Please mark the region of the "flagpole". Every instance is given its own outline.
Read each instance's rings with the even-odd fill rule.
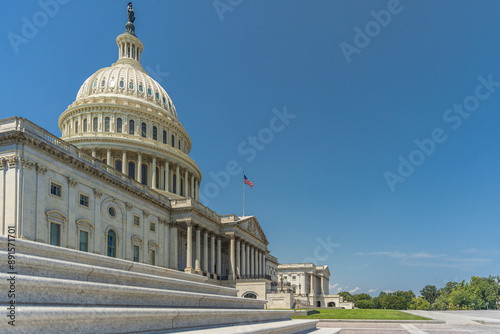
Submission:
[[[245,215],[245,184],[244,182],[242,183],[243,189],[243,218]],[[243,170],[243,174],[245,175],[245,173]]]

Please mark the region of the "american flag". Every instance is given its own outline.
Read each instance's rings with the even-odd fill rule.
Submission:
[[[244,184],[250,185],[251,188],[253,188],[253,183],[247,178],[245,174],[244,175]]]

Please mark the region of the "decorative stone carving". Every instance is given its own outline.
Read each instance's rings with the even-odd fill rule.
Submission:
[[[126,209],[127,211],[131,211],[133,207],[130,203],[125,203]]]
[[[21,165],[24,167],[22,168],[31,169],[35,166],[35,163],[31,161],[24,157],[22,158],[21,159]]]
[[[1,170],[5,169],[6,163],[7,165],[7,160],[5,158],[1,158],[0,161],[0,170]]]
[[[150,213],[149,211],[145,210],[143,210],[143,213],[144,217],[147,217],[145,218],[149,217]]]
[[[94,189],[94,193],[95,197],[99,199],[99,197],[100,199],[103,193],[100,191],[96,189]]]
[[[38,163],[36,163],[36,169],[37,173],[38,173],[43,176],[46,174],[47,170],[47,168],[42,165]]]
[[[11,157],[7,157],[7,161],[9,168],[13,168],[16,167],[19,160],[20,159],[16,156],[9,156]]]
[[[68,183],[70,187],[74,187],[79,183],[76,180],[70,177],[67,177]]]

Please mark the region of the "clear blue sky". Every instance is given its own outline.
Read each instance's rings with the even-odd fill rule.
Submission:
[[[191,154],[203,172],[202,192],[212,180],[211,174],[226,170],[226,164],[233,160],[243,167],[255,188],[246,190],[246,214],[256,215],[270,242],[270,250],[283,263],[314,259],[330,266],[332,293],[339,289],[376,294],[385,290],[419,290],[427,284],[443,285],[446,281],[468,279],[473,275],[500,274],[500,131],[500,28],[500,3],[496,1],[390,1],[234,1],[220,0],[218,13],[211,0],[201,1],[134,1],[136,33],[144,43],[143,64],[164,87],[176,105],[179,117],[194,142]],[[1,117],[21,115],[58,135],[57,117],[72,103],[82,82],[98,69],[117,61],[116,36],[124,31],[127,1],[64,1],[49,17],[37,1],[3,2],[1,26]],[[208,206],[220,214],[242,213],[242,180],[239,174],[209,199]],[[273,108],[282,113],[286,106],[287,113],[296,116],[285,126],[274,120]],[[398,176],[400,157],[419,165]],[[255,157],[251,159],[249,135],[259,137]],[[23,25],[37,21],[38,31],[23,31]],[[415,140],[427,143],[428,156],[420,152]],[[454,104],[465,104],[470,111],[453,111]],[[355,28],[368,32],[373,37],[357,36]],[[392,190],[386,179],[386,171],[391,173]],[[492,81],[486,88],[477,77]],[[20,43],[13,48],[13,33]],[[432,145],[427,141],[437,131]]]

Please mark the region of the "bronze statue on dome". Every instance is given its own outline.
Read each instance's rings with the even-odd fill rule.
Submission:
[[[135,27],[133,23],[135,20],[135,16],[134,11],[132,7],[132,2],[129,2],[127,6],[128,21],[126,25],[126,32],[132,34],[130,35],[136,36],[135,33]]]

